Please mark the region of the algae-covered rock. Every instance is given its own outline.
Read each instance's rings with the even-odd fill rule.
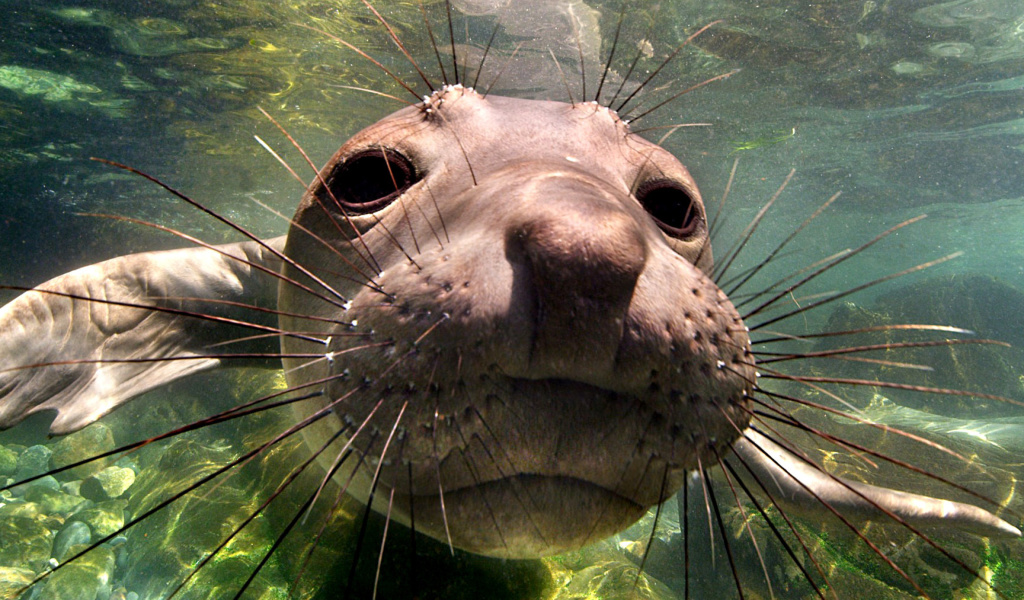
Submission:
[[[39,571],[45,567],[50,557],[53,533],[42,524],[33,518],[21,517],[0,518],[0,565],[5,565],[11,567],[21,567]]]
[[[54,540],[52,552],[52,557],[61,562],[74,554],[69,551],[75,546],[89,544],[92,538],[92,532],[88,525],[83,522],[77,521],[73,521],[67,523],[57,534]]]
[[[69,517],[68,522],[80,521],[88,525],[97,539],[105,537],[114,533],[124,526],[125,522],[124,510],[127,504],[126,500],[111,500],[97,504],[93,507],[78,511]]]
[[[35,597],[35,600],[93,600],[109,596],[115,561],[113,551],[101,546],[94,549],[70,563],[64,565],[48,576],[45,585]],[[80,551],[83,546],[75,546],[70,551]]]
[[[35,519],[42,514],[41,506],[34,502],[15,502],[7,503],[0,507],[0,518],[21,517]]]
[[[49,462],[53,453],[51,449],[43,445],[36,445],[25,449],[18,458],[17,466],[15,474],[15,479],[20,481],[30,477],[34,477],[43,474],[49,470]]]
[[[12,450],[4,446],[0,446],[0,476],[7,476],[14,475],[17,469],[18,455]]]
[[[19,597],[19,592],[33,580],[35,575],[34,571],[28,569],[16,567],[0,566],[0,600],[13,600]]]
[[[552,579],[558,583],[555,593],[551,596],[552,600],[676,600],[679,596],[648,572],[639,572],[639,567],[620,552],[609,542],[602,542],[575,552],[543,561],[552,569]]]
[[[48,514],[53,513],[65,514],[70,513],[80,507],[87,500],[79,496],[72,495],[60,490],[56,490],[46,487],[33,487],[24,496],[26,501],[37,503],[41,506],[43,511]]]
[[[115,444],[112,433],[107,425],[97,422],[62,438],[53,448],[53,454],[50,458],[50,467],[54,469],[63,467],[88,457],[109,451],[115,448]],[[61,474],[62,479],[83,479],[100,471],[113,462],[113,457],[101,460],[92,461],[73,468]]]
[[[83,480],[80,490],[82,496],[93,501],[100,502],[122,496],[135,481],[135,472],[130,468],[111,466]]]

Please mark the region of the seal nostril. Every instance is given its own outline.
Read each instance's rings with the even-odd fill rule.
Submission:
[[[346,214],[357,215],[372,213],[382,209],[400,196],[420,179],[409,159],[395,149],[371,148],[356,153],[336,163],[325,178],[326,188],[319,186],[315,194],[328,207],[340,207]]]
[[[688,190],[680,182],[664,179],[648,180],[640,185],[635,194],[637,199],[664,232],[673,238],[688,239],[696,233],[702,217],[698,204]]]

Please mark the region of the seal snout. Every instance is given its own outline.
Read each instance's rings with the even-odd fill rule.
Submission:
[[[531,375],[538,377],[564,377],[577,380],[593,381],[605,378],[614,361],[623,330],[623,323],[648,254],[648,245],[640,224],[608,191],[578,177],[566,175],[540,178],[524,188],[520,216],[509,225],[506,234],[506,251],[508,258],[525,266],[534,303],[533,342],[530,355]]]

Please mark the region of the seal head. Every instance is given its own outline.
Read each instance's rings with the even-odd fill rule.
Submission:
[[[353,475],[357,496],[368,497],[376,475],[375,506],[385,512],[394,491],[391,515],[407,522],[413,512],[417,529],[473,552],[508,557],[540,556],[577,548],[621,530],[682,486],[687,473],[727,452],[749,421],[748,394],[755,376],[746,328],[728,299],[703,272],[712,263],[705,210],[697,186],[684,166],[665,150],[634,135],[614,113],[603,106],[488,97],[460,87],[450,87],[369,127],[340,148],[301,202],[285,250],[349,301],[345,311],[290,284],[279,286],[279,308],[284,312],[339,320],[329,332],[331,361],[285,360],[290,385],[301,387],[324,379],[333,414],[310,430],[310,441],[318,446],[340,426],[353,430],[371,416],[375,434],[355,436],[352,446],[364,459]],[[315,344],[285,337],[285,354],[316,352]],[[285,316],[283,329],[308,331],[309,321]],[[311,275],[286,264],[286,276],[314,285]]]

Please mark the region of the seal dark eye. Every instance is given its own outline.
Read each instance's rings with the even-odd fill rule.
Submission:
[[[402,154],[392,149],[373,148],[361,151],[336,164],[326,179],[327,187],[348,215],[366,214],[378,211],[392,202],[419,180],[411,161]],[[333,203],[330,195],[324,189],[317,194],[329,205]]]
[[[697,203],[686,188],[677,182],[669,180],[649,180],[640,185],[635,194],[637,199],[664,232],[672,237],[684,239],[695,233],[701,220],[701,213]]]

